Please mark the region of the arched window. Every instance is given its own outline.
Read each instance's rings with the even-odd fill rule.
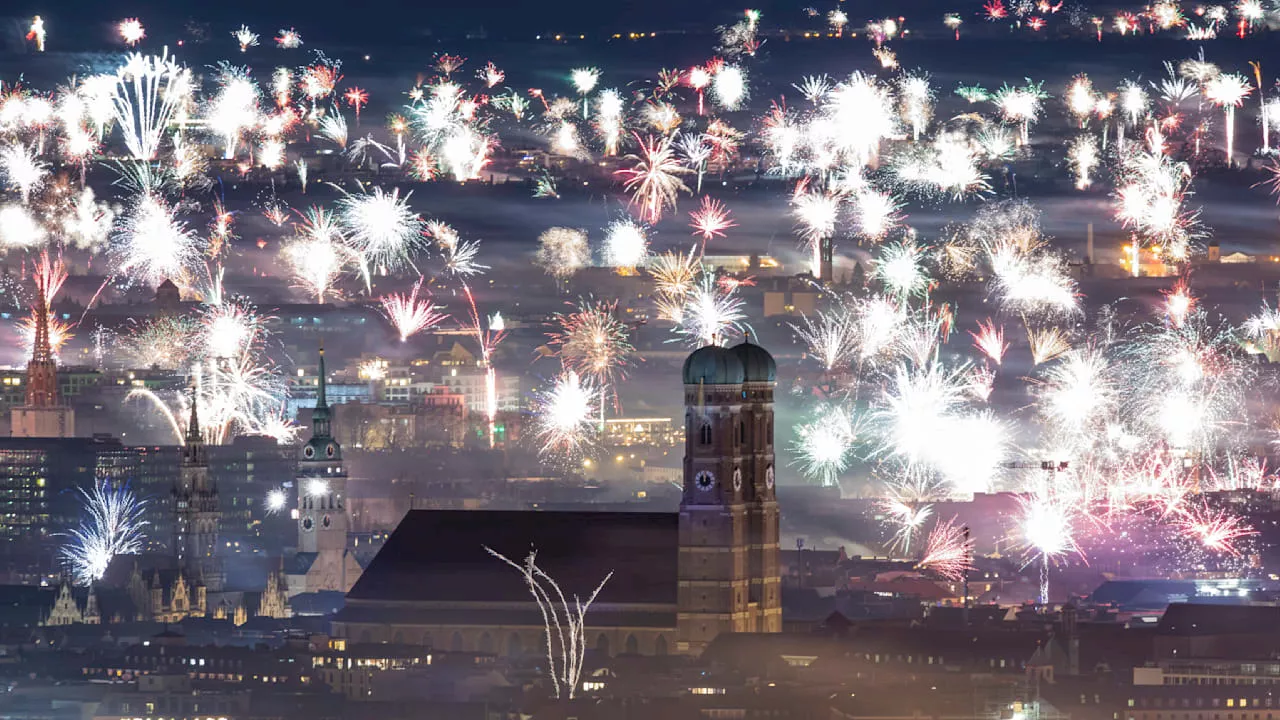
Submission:
[[[638,654],[638,641],[634,634],[629,634],[626,639],[625,644],[625,650],[627,654]]]
[[[510,635],[507,642],[507,654],[509,657],[516,658],[521,656],[523,652],[521,637],[516,633],[512,632]]]
[[[668,646],[664,635],[659,635],[655,643],[655,655],[664,656],[668,654]]]
[[[609,655],[609,640],[605,634],[602,633],[598,635],[596,646],[596,651],[603,656],[608,657]]]
[[[492,636],[487,632],[483,632],[479,640],[478,651],[482,653],[494,653]]]
[[[711,425],[708,421],[703,420],[700,426],[699,432],[700,442],[701,445],[710,445],[712,442],[712,432]]]
[[[740,420],[738,428],[738,443],[741,444],[745,443],[746,439],[746,425],[745,420]]]
[[[460,632],[455,631],[452,636],[451,641],[450,650],[454,652],[461,652],[463,649],[463,638]]]

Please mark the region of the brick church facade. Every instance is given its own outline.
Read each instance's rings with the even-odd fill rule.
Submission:
[[[538,563],[568,594],[588,595],[606,574],[613,573],[586,616],[586,640],[590,648],[609,654],[698,654],[721,632],[780,632],[782,623],[778,507],[775,490],[774,413],[775,362],[764,348],[747,342],[731,348],[708,346],[692,352],[683,366],[686,441],[682,498],[678,513],[457,511],[411,510],[354,585],[334,622],[334,634],[357,641],[420,644],[445,650],[517,655],[543,652],[543,618],[520,575],[485,551],[486,546],[517,560],[535,548]]]

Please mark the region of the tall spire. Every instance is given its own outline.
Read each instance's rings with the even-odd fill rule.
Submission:
[[[316,405],[313,411],[313,427],[312,438],[330,438],[330,411],[327,403],[326,386],[326,374],[323,342],[321,341],[319,351],[318,384]]]
[[[53,407],[57,405],[58,392],[56,363],[53,357],[49,334],[49,290],[45,274],[38,270],[33,272],[36,282],[35,319],[35,332],[32,356],[27,368],[27,380],[26,403],[27,407]]]
[[[326,393],[326,374],[323,341],[321,340],[319,348],[319,367],[318,371],[319,375],[318,393],[317,398],[316,409],[328,409]]]
[[[183,450],[183,460],[185,466],[195,466],[204,467],[208,465],[207,453],[202,432],[200,427],[198,413],[198,393],[196,385],[193,383],[191,388],[190,413]]]
[[[186,436],[187,443],[190,444],[201,441],[202,439],[198,416],[198,392],[195,384],[193,383],[191,389],[190,414]]]

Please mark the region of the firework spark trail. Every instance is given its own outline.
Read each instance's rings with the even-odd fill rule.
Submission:
[[[961,582],[972,567],[974,544],[970,537],[968,528],[957,523],[957,519],[953,517],[947,520],[939,520],[928,536],[923,555],[917,567],[931,571],[951,582]]]
[[[933,506],[892,495],[878,503],[878,509],[887,515],[890,524],[894,528],[890,549],[905,554],[910,554],[912,546],[928,518],[933,515]]]
[[[997,327],[989,317],[984,323],[980,321],[978,325],[979,331],[969,333],[973,338],[973,346],[993,361],[996,365],[1000,365],[1003,357],[1009,346],[1005,339],[1003,326]]]
[[[675,209],[679,193],[690,191],[679,176],[690,172],[680,162],[675,150],[672,137],[641,136],[635,132],[634,137],[639,147],[639,154],[628,158],[636,163],[633,167],[616,171],[616,175],[623,179],[624,187],[632,193],[632,205],[636,207],[641,220],[652,225],[661,220],[667,208]]]
[[[424,279],[420,277],[408,294],[392,294],[383,297],[380,302],[383,312],[396,330],[402,343],[412,336],[436,326],[449,316],[440,312],[441,307],[434,305],[430,293],[424,293],[419,297]]]
[[[564,368],[592,378],[601,392],[601,402],[608,395],[612,395],[615,407],[619,407],[615,383],[625,377],[626,368],[639,357],[629,340],[629,328],[617,319],[617,302],[580,301],[572,313],[557,313],[554,317],[555,329],[549,332],[549,345],[557,349]]]
[[[838,307],[829,312],[819,312],[812,317],[803,316],[803,325],[791,324],[792,329],[807,344],[809,353],[821,361],[824,369],[829,372],[847,364],[857,350],[858,342],[856,322],[854,315],[845,308]]]
[[[721,202],[708,196],[704,196],[698,209],[690,212],[691,226],[694,230],[694,235],[700,235],[703,241],[704,249],[706,242],[718,237],[725,237],[724,231],[738,225],[730,217],[727,207]]]
[[[585,629],[585,617],[590,607],[613,574],[610,570],[584,602],[575,594],[571,605],[558,584],[536,564],[536,551],[531,551],[521,565],[486,546],[486,552],[517,570],[523,578],[538,606],[544,621],[544,632],[548,673],[552,681],[555,698],[573,699],[581,675],[587,644]]]
[[[180,67],[166,54],[159,56],[146,56],[136,53],[129,56],[126,61],[115,73],[116,83],[112,97],[115,122],[123,134],[126,145],[134,159],[140,161],[151,161],[155,159],[164,133],[176,111],[186,100],[192,89],[190,71]]]
[[[83,506],[83,515],[78,527],[66,534],[67,541],[59,548],[59,555],[70,571],[75,584],[84,586],[91,585],[103,577],[112,559],[118,555],[129,555],[141,552],[145,537],[143,529],[148,523],[142,518],[147,504],[137,498],[127,484],[116,485],[109,480],[95,483],[91,490],[79,489]]]

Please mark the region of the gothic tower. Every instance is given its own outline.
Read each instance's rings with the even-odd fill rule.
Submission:
[[[193,388],[190,416],[182,453],[182,461],[178,481],[173,490],[175,517],[175,533],[173,548],[181,573],[189,577],[191,586],[201,585],[212,593],[223,590],[225,577],[217,553],[220,519],[218,492],[209,477],[208,453],[199,424],[196,395]]]
[[[297,490],[298,494],[298,554],[308,558],[306,591],[327,590],[348,591],[359,575],[359,566],[347,551],[348,517],[345,508],[347,474],[342,463],[340,446],[331,434],[330,409],[327,403],[324,351],[321,347],[320,354],[317,400],[313,413],[312,437],[302,448],[298,464]]]
[[[49,312],[46,273],[37,270],[34,274],[37,282],[34,323],[35,333],[32,356],[27,366],[27,381],[25,404],[11,409],[11,435],[15,437],[74,437],[74,411],[60,402],[56,362],[53,355],[49,335]]]
[[[776,373],[773,358],[761,347],[746,343],[731,349],[714,346],[704,347],[689,355],[683,367],[686,413],[686,448],[679,531],[677,639],[679,651],[698,654],[721,632],[779,632],[781,628],[778,515],[774,492],[773,395]]]

